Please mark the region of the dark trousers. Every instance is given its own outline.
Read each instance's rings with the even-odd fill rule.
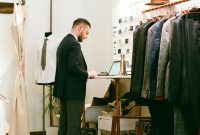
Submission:
[[[173,134],[174,130],[173,132],[174,127],[173,112],[173,107],[172,103],[170,103],[166,101],[150,101],[149,106],[149,110],[151,115],[153,127],[154,127],[154,131],[155,135],[173,135],[174,133]]]
[[[84,105],[84,100],[61,100],[61,113],[60,117],[59,126],[58,135],[80,135],[81,121],[81,116],[83,111]]]

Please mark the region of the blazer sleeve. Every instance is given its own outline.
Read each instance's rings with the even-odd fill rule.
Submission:
[[[81,53],[81,48],[79,44],[75,42],[74,42],[70,45],[72,45],[70,49],[69,50],[68,55],[69,53],[68,58],[68,62],[67,64],[68,68],[68,72],[78,77],[80,77],[80,79],[82,79],[87,80],[88,76],[88,74],[87,70],[84,65],[85,65],[85,64],[82,52]]]

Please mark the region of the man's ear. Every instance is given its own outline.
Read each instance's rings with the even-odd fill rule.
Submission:
[[[80,25],[79,30],[81,32],[82,32],[84,28],[83,29],[83,25]]]

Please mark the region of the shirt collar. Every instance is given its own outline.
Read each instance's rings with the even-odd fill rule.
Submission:
[[[78,42],[78,39],[76,35],[72,33],[69,33],[74,36],[74,37]]]

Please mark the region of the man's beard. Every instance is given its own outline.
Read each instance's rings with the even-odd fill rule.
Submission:
[[[83,40],[84,39],[80,36],[78,36],[78,42],[82,42]]]

